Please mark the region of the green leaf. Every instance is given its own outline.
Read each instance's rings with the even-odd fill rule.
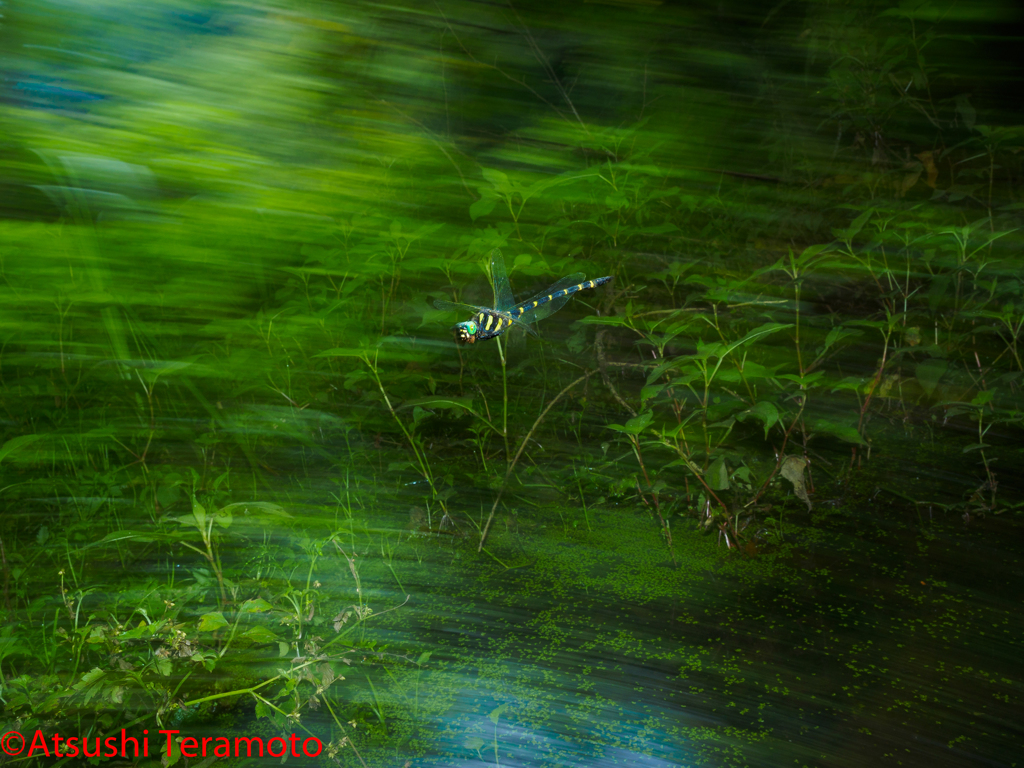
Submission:
[[[261,613],[275,610],[274,606],[262,598],[255,598],[246,601],[240,608],[240,613]]]
[[[770,379],[776,377],[776,372],[778,365],[772,368],[768,368],[759,363],[748,360],[742,363],[742,378],[749,382],[758,379]]]
[[[723,357],[730,352],[755,340],[793,326],[793,324],[767,323],[747,333],[747,334],[740,340],[729,345],[726,350],[721,356]]]
[[[16,437],[6,441],[0,450],[0,462],[9,455],[20,448],[39,440],[43,435],[31,434]]]
[[[816,244],[805,249],[797,259],[797,263],[806,268],[808,262],[812,260],[816,256],[829,248],[829,244]]]
[[[291,515],[284,510],[281,506],[270,502],[237,502],[225,506],[219,511],[223,514],[227,514],[230,511],[253,517],[268,516],[276,518],[291,518]]]
[[[778,378],[795,382],[808,388],[824,377],[825,371],[815,371],[815,372],[801,376],[794,374],[783,374],[778,376]]]
[[[406,401],[395,410],[399,410],[410,407],[414,407],[452,409],[460,408],[468,411],[472,411],[473,396],[454,397],[447,396],[432,396]]]
[[[995,393],[991,390],[985,390],[979,392],[971,401],[971,405],[980,407],[985,405],[993,399]]]
[[[845,233],[846,239],[853,239],[859,232],[874,212],[874,208],[869,208],[855,218]]]
[[[181,757],[180,746],[180,742],[173,738],[168,737],[168,741],[161,751],[161,762],[164,768],[170,768],[178,762]]]
[[[729,351],[720,352],[725,345],[720,342],[703,343],[702,341],[697,341],[697,353],[689,358],[703,361],[712,357],[719,358],[724,357]],[[743,342],[736,342],[737,346]]]
[[[483,176],[499,193],[507,195],[513,191],[506,174],[495,169],[483,168],[482,173]]]
[[[206,512],[205,507],[201,504],[193,497],[192,506],[193,514],[200,525],[205,524],[206,520]]]
[[[862,392],[868,379],[861,377],[845,377],[832,388],[831,392],[842,391]]]
[[[182,525],[196,528],[201,531],[203,530],[203,525],[205,522],[205,511],[201,523],[194,512],[190,514],[178,516],[173,519]]]
[[[577,321],[582,324],[594,324],[614,326],[628,326],[629,322],[629,317],[619,316],[601,316],[589,315]]]
[[[765,438],[767,438],[770,428],[779,421],[779,415],[777,407],[772,403],[768,401],[759,401],[754,407],[736,416],[740,421],[744,421],[746,416],[750,416],[760,421],[764,426]]]
[[[682,369],[681,377],[672,380],[672,384],[677,384],[684,385],[701,376],[699,369],[689,358],[678,358],[662,364],[657,367],[648,375],[647,380],[648,385],[652,384],[666,372],[673,369]]]
[[[154,636],[160,633],[167,624],[167,620],[162,620],[149,624],[140,621],[140,625],[134,628],[120,633],[119,638],[122,640],[131,640]]]
[[[99,682],[107,673],[98,667],[94,668],[83,674],[80,680],[71,687],[75,690],[80,691]]]
[[[864,334],[861,331],[848,329],[842,326],[834,326],[829,332],[826,337],[824,344],[824,350],[828,349],[840,341],[851,336],[859,336]]]
[[[313,357],[363,357],[365,354],[365,350],[357,348],[334,348],[314,354]]]
[[[863,327],[881,330],[886,330],[889,326],[888,322],[877,320],[869,320],[859,319],[850,321],[850,324]]]
[[[626,425],[610,424],[606,425],[607,428],[617,431],[633,435],[637,435],[650,424],[654,413],[648,410],[633,418],[627,421]]]
[[[842,425],[823,419],[816,420],[812,427],[812,432],[832,435],[846,442],[866,446],[867,444],[858,432],[856,428],[849,426]]]
[[[655,397],[664,389],[666,385],[647,385],[642,388],[640,397],[642,404]]]
[[[508,704],[504,704],[491,711],[488,716],[492,723],[497,726],[500,717],[508,708]]]
[[[255,625],[247,629],[241,636],[254,643],[261,644],[275,643],[280,641],[279,637],[266,627],[259,625]]]
[[[469,206],[469,212],[471,220],[475,221],[479,218],[487,215],[492,212],[496,205],[498,198],[493,195],[484,195],[478,200]]]
[[[966,453],[991,447],[989,444],[980,443],[976,444],[972,444],[967,446],[962,449],[962,453]]]
[[[198,630],[204,632],[215,631],[228,625],[228,622],[221,612],[214,612],[201,615],[198,626]]]
[[[637,435],[645,429],[649,425],[653,418],[653,412],[648,410],[627,421],[625,427],[625,431],[631,434]]]
[[[192,514],[183,516],[177,518],[178,522],[187,525],[193,526],[200,530],[204,530],[207,519],[205,507],[193,498],[192,509]]]
[[[729,489],[730,485],[728,468],[724,456],[720,456],[709,468],[706,474],[706,479],[712,490],[721,491]]]
[[[932,396],[948,366],[948,361],[940,358],[933,358],[924,361],[915,367],[915,376],[923,389],[927,395]]]

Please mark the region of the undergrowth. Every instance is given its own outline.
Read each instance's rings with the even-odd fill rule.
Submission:
[[[297,77],[311,87],[325,74],[293,54],[333,30],[365,57],[360,75],[334,82],[324,101],[286,108],[258,128],[261,137],[291,137],[292,107],[317,125],[325,105],[359,105],[322,125],[360,145],[358,151],[302,135],[313,149],[295,161],[284,139],[256,149],[244,128],[255,120],[239,94],[199,107],[166,133],[146,102],[100,104],[90,114],[136,127],[128,137],[102,121],[68,140],[64,119],[25,107],[4,117],[16,144],[8,161],[37,207],[2,219],[0,393],[4,414],[0,690],[4,731],[74,727],[95,736],[244,702],[278,729],[303,729],[302,715],[326,707],[318,733],[336,758],[359,764],[357,727],[387,736],[387,718],[374,693],[353,705],[346,678],[363,664],[367,692],[394,666],[415,674],[427,660],[377,643],[372,617],[403,605],[396,549],[413,539],[510,566],[517,532],[556,515],[564,538],[596,536],[601,514],[648,515],[674,568],[688,564],[672,531],[698,529],[715,538],[722,558],[784,550],[794,517],[883,492],[922,514],[975,519],[1018,513],[1024,269],[1020,259],[1020,116],[986,115],[929,56],[958,41],[920,7],[899,6],[858,25],[841,10],[815,10],[809,37],[778,31],[790,53],[804,56],[816,88],[798,86],[772,66],[759,83],[759,114],[770,120],[749,152],[696,161],[692,143],[724,132],[744,144],[733,107],[707,111],[705,127],[676,124],[682,86],[636,67],[615,89],[645,96],[611,119],[577,99],[520,16],[508,29],[536,59],[553,91],[527,89],[532,111],[494,147],[471,125],[462,135],[438,128],[450,97],[485,101],[497,82],[529,86],[494,38],[471,39],[434,8],[429,23],[449,48],[441,58],[412,47],[371,39],[372,15],[357,30],[301,21],[287,46],[267,31],[247,30],[269,53],[235,52],[287,104]],[[525,296],[574,271],[615,276],[610,286],[579,294],[533,338],[456,347],[432,298],[491,305],[486,256],[501,250],[517,295]],[[444,110],[378,96],[418,53],[423,88],[443,95]],[[358,553],[394,577],[397,599],[375,605],[362,591]],[[954,480],[915,485],[914,471],[946,472],[921,446],[941,443]],[[335,503],[298,511],[327,477]],[[189,172],[185,145],[211,155],[209,164]],[[160,90],[153,102],[172,112],[180,96]],[[233,129],[217,132],[214,105],[234,119]],[[368,128],[384,111],[396,122],[381,132]]]

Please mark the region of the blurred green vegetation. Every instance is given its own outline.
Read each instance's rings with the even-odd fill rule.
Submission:
[[[0,483],[3,592],[0,660],[6,721],[25,727],[72,718],[101,731],[234,689],[283,723],[336,682],[349,659],[326,656],[325,646],[374,652],[361,592],[350,597],[352,622],[314,589],[313,565],[327,552],[356,577],[351,537],[395,534],[380,516],[397,514],[421,534],[466,533],[501,564],[508,544],[487,530],[493,519],[521,509],[561,518],[567,534],[592,528],[588,508],[651,516],[673,564],[681,556],[671,532],[699,527],[717,538],[724,556],[785,548],[787,519],[829,498],[852,504],[882,492],[965,522],[1012,518],[1021,510],[1022,349],[1021,165],[1024,119],[1010,93],[1019,80],[1019,10],[1010,2],[666,3],[338,3],[44,2],[4,8],[0,150]],[[533,338],[458,348],[432,299],[490,303],[485,255],[502,250],[519,298],[573,272],[616,277],[609,287],[579,294]],[[324,659],[316,677],[273,671],[278,652]],[[256,682],[225,687],[214,672],[234,663]],[[288,685],[275,705],[254,687],[282,676]],[[259,617],[290,616],[292,634],[268,630]],[[311,651],[304,620],[333,636]]]

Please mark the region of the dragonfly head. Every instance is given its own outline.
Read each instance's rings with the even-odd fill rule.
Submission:
[[[457,324],[454,328],[456,339],[459,343],[474,343],[476,339],[476,335],[479,328],[475,321],[471,320]]]

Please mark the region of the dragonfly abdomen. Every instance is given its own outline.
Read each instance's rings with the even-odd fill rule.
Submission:
[[[610,281],[613,276],[605,276],[598,278],[584,281],[553,292],[545,296],[539,296],[510,310],[510,314],[516,318],[547,303],[557,299],[570,296],[582,290],[595,288]]]

